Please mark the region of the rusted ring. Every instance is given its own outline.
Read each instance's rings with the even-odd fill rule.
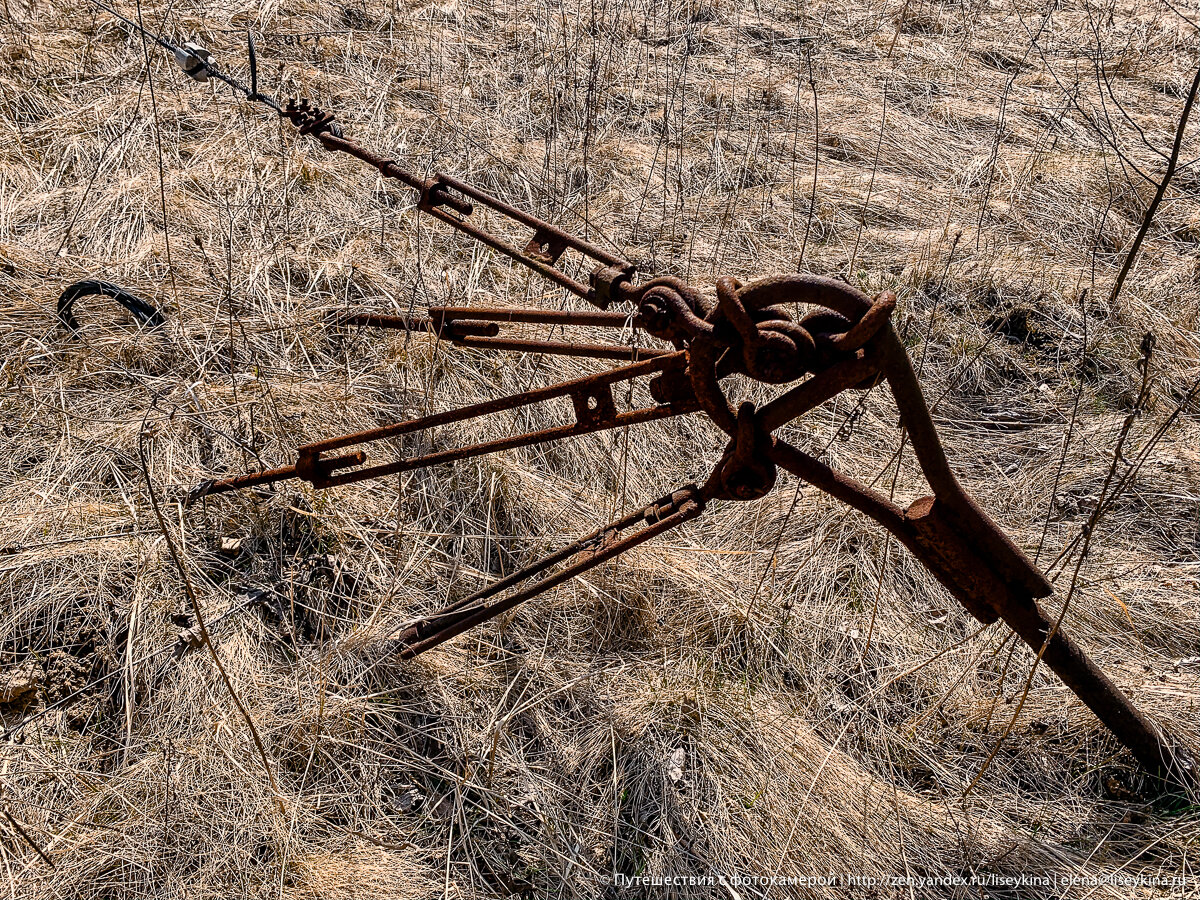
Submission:
[[[816,345],[810,333],[803,327],[794,323],[784,308],[772,305],[749,307],[743,302],[740,282],[727,276],[717,279],[718,314],[732,326],[741,344],[741,353],[744,371],[756,380],[771,384],[781,384],[797,380],[804,372],[813,370],[816,359]]]
[[[638,287],[636,300],[640,325],[652,336],[674,342],[685,342],[701,336],[712,336],[714,327],[705,319],[708,313],[700,294],[679,279],[669,276],[651,280]]]
[[[872,339],[889,320],[896,306],[897,298],[893,291],[885,291],[878,296],[864,315],[843,334],[831,336],[830,342],[834,349],[840,352],[853,352],[861,348]]]
[[[763,278],[739,288],[739,298],[747,310],[754,310],[789,302],[799,302],[823,306],[840,314],[853,323],[859,322],[870,310],[873,302],[866,294],[844,283],[831,278],[812,275],[792,274]]]

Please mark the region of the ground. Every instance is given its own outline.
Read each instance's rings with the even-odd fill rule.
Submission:
[[[437,303],[580,307],[574,299],[416,211],[411,191],[317,145],[221,85],[191,82],[167,54],[90,2],[6,0],[0,37],[0,320],[3,448],[0,531],[0,882],[12,897],[373,897],[1195,896],[1200,823],[1194,795],[1161,793],[1084,707],[1001,623],[983,628],[873,523],[787,476],[759,503],[718,503],[701,519],[410,662],[397,659],[390,639],[403,624],[687,482],[705,478],[725,441],[694,416],[320,492],[301,482],[210,498],[184,511],[178,499],[203,479],[290,463],[299,444],[596,370],[604,364],[435,346],[427,336],[330,327],[332,310],[418,311]],[[1200,457],[1196,408],[1200,141],[1186,129],[1176,171],[1122,290],[1112,289],[1167,166],[1197,64],[1196,25],[1168,0],[1028,6],[1017,2],[642,3],[608,0],[211,4],[129,1],[118,11],[177,42],[199,40],[227,72],[247,78],[246,31],[255,32],[262,90],[315,99],[355,138],[421,172],[448,171],[634,260],[645,275],[676,274],[710,292],[715,277],[810,271],[899,296],[896,318],[962,482],[1056,582],[1049,610],[1161,728],[1200,752]],[[844,395],[784,429],[792,441],[906,502],[926,492],[885,390]],[[111,299],[80,299],[74,338],[55,319],[58,294],[82,277],[115,281],[162,309],[165,326],[140,329]],[[440,431],[434,447],[562,423],[562,408]],[[875,886],[732,884],[734,875],[879,879]],[[632,885],[628,878],[669,876],[727,884]],[[212,652],[197,637],[193,598],[208,622]],[[885,878],[938,879],[920,888]]]

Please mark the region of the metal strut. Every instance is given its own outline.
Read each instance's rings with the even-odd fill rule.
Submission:
[[[1166,737],[1042,610],[1036,601],[1053,593],[1048,580],[960,486],[949,464],[910,362],[889,321],[896,298],[886,293],[873,300],[847,285],[817,276],[779,276],[744,285],[728,277],[716,280],[716,305],[709,305],[695,288],[675,278],[656,278],[635,286],[632,263],[449,175],[420,176],[348,139],[330,115],[303,99],[282,105],[258,90],[257,59],[251,40],[251,87],[218,71],[204,48],[171,44],[97,0],[90,1],[175,54],[187,74],[198,80],[216,79],[276,112],[332,152],[346,153],[418,192],[417,208],[527,267],[602,310],[623,302],[635,308],[632,316],[435,307],[425,319],[408,319],[354,311],[343,316],[342,323],[427,331],[463,346],[633,361],[629,365],[544,389],[303,446],[293,466],[204,483],[190,498],[298,477],[324,488],[473,456],[702,410],[730,438],[703,488],[685,489],[584,539],[409,627],[401,637],[402,655],[413,656],[697,515],[713,500],[751,501],[769,492],[781,467],[875,520],[897,538],[984,625],[1002,619],[1041,657],[1151,773],[1177,785],[1195,784],[1195,767],[1186,749]],[[772,434],[776,429],[845,390],[862,388],[886,380],[933,494],[903,507]],[[575,423],[363,468],[365,451],[325,454],[563,396],[572,399]],[[498,336],[501,323],[636,328],[674,347],[673,351]],[[735,373],[769,385],[797,384],[762,407],[730,404],[719,382]],[[651,392],[658,406],[617,413],[610,385],[652,373]],[[492,233],[471,218],[479,205],[531,232],[523,247]],[[592,266],[586,285],[557,264],[569,249]],[[570,559],[575,562],[498,600],[491,597]],[[795,323],[786,306],[804,302],[823,308]],[[641,523],[643,527],[623,538],[615,536]]]
[[[678,351],[601,373],[546,387],[390,425],[299,446],[294,465],[205,483],[188,495],[188,505],[208,495],[299,478],[319,488],[337,486],[487,454],[673,417],[698,410],[699,406],[686,390],[672,394],[656,391],[663,400],[656,405],[618,412],[611,386],[646,375],[681,377],[687,354]],[[357,469],[368,457],[363,449],[331,456],[343,450],[528,406],[560,398],[569,398],[573,408],[575,423],[443,450]]]
[[[579,575],[586,571],[700,515],[706,504],[705,492],[694,485],[688,485],[627,516],[620,518],[585,537],[497,581],[485,588],[407,627],[395,642],[402,658],[410,658],[443,643],[459,634]],[[491,598],[572,558],[576,559],[558,572],[519,589],[500,600],[486,602]],[[621,538],[620,533],[636,526],[642,526],[639,530]]]

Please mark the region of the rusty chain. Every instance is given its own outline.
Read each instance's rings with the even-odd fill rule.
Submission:
[[[224,492],[298,478],[322,489],[480,455],[692,413],[704,413],[729,439],[705,483],[689,485],[407,627],[396,641],[401,656],[413,657],[700,514],[714,501],[750,502],[770,492],[781,468],[873,519],[899,540],[977,620],[986,625],[1002,619],[1042,658],[1151,773],[1177,784],[1194,784],[1195,766],[1186,750],[1159,730],[1037,604],[1053,590],[1041,572],[962,488],[953,473],[907,353],[891,325],[896,298],[888,291],[873,299],[844,283],[811,275],[774,276],[744,284],[727,277],[717,279],[712,305],[697,288],[673,277],[656,277],[637,285],[632,263],[447,174],[420,176],[348,138],[332,114],[301,98],[282,105],[258,91],[256,55],[250,40],[250,88],[216,70],[204,48],[176,46],[150,33],[197,80],[216,78],[254,101],[263,103],[330,152],[346,153],[418,192],[417,209],[537,272],[600,310],[588,312],[434,306],[425,318],[347,311],[335,317],[334,324],[425,331],[460,346],[614,360],[625,364],[606,371],[487,402],[301,446],[292,466],[205,482],[189,495],[187,503]],[[887,497],[776,436],[776,430],[839,394],[886,382],[932,494],[901,508]],[[364,445],[563,397],[572,400],[574,423],[368,466]],[[672,349],[502,337],[502,324],[565,325],[602,329],[638,328]],[[788,389],[762,406],[730,403],[720,381],[735,374]],[[478,224],[472,216],[479,205],[532,231],[521,248]],[[618,411],[612,386],[648,375],[654,406]],[[569,249],[593,265],[586,285],[557,265]],[[787,307],[798,302],[817,308],[796,322]],[[96,0],[90,1],[134,28],[145,30]],[[614,306],[628,306],[630,313],[607,311]]]

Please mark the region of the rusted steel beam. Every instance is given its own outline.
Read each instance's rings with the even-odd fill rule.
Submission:
[[[423,178],[403,168],[394,160],[379,156],[344,135],[331,114],[303,99],[290,101],[281,114],[295,125],[299,132],[317,139],[324,149],[347,154],[373,167],[386,177],[397,179],[419,193],[418,207],[428,214],[533,270],[569,291],[602,307],[608,304],[613,285],[632,276],[635,267],[619,256],[535,217],[459,179],[440,173],[431,178]],[[521,249],[470,220],[477,203],[532,230],[533,234]],[[568,247],[597,263],[596,271],[601,274],[601,284],[583,284],[554,265]]]
[[[878,363],[871,357],[859,355],[840,361],[823,372],[807,380],[764,405],[758,412],[762,426],[768,433],[825,403],[843,391],[860,385],[877,374],[879,370]]]
[[[935,495],[950,509],[972,541],[980,545],[1002,576],[1020,585],[1023,591],[1035,598],[1047,596],[1054,590],[1043,575],[963,490],[952,471],[910,361],[902,345],[889,324],[879,344],[880,364],[896,403],[921,468]]]
[[[544,259],[527,254],[502,238],[484,229],[465,217],[454,215],[437,206],[421,207],[432,216],[475,239],[479,242],[533,270],[548,280],[584,299],[588,299],[592,294],[591,287],[573,278]]]
[[[838,370],[839,363],[763,408],[761,423],[772,428],[829,397],[863,371],[870,356],[889,384],[920,465],[934,493],[902,510],[885,497],[778,439],[771,440],[767,451],[773,462],[879,522],[905,546],[984,625],[1002,618],[1117,737],[1150,773],[1175,784],[1194,784],[1197,774],[1190,753],[1159,730],[1039,606],[1036,599],[1051,595],[1053,588],[1043,575],[961,487],[953,473],[906,352],[885,316],[872,334],[857,333],[854,340],[869,349],[863,360],[845,363],[829,384],[821,380]],[[805,277],[785,276],[748,289],[744,310],[762,310],[789,299],[818,302],[861,323],[876,306],[847,286],[814,283]],[[693,374],[697,396],[712,418],[737,441],[738,429],[727,401],[713,393],[714,379]],[[770,340],[771,324],[755,325]],[[712,352],[707,350],[706,363],[711,366]],[[738,291],[731,302],[743,301]]]
[[[552,261],[556,260],[564,248],[570,248],[604,265],[632,271],[632,265],[621,257],[559,228],[493,196],[466,182],[440,172],[434,177],[435,187],[443,193],[448,193],[447,188],[469,199],[485,206],[534,230],[539,252]]]
[[[306,99],[289,101],[285,109],[280,110],[280,115],[290,120],[301,134],[314,137],[326,151],[344,153],[370,165],[386,177],[396,179],[424,195],[436,189],[434,180],[423,178],[402,167],[394,160],[380,156],[343,135],[341,128],[334,121],[334,115],[321,110]],[[473,208],[468,200],[447,196],[440,201],[463,215],[470,215]]]
[[[950,591],[975,618],[987,625],[1000,618],[1036,652],[1043,652],[1042,659],[1150,773],[1182,785],[1195,780],[1194,763],[1184,751],[1153,724],[1060,627],[1046,644],[1054,623],[1023,586],[999,573],[987,552],[965,536],[960,517],[949,518],[939,506],[940,498],[922,497],[904,511],[882,495],[787,444],[776,439],[770,455],[780,467],[874,519],[896,537]],[[995,527],[986,517],[973,529]]]
[[[1035,601],[1014,602],[999,610],[1001,617],[1034,651],[1042,653],[1042,659],[1133,755],[1147,772],[1170,784],[1182,786],[1195,785],[1197,777],[1195,761],[1185,747],[1173,740],[1143,714],[1122,691],[1061,628],[1053,631],[1055,623]]]
[[[504,336],[498,336],[500,324],[541,324],[555,326],[622,327],[633,324],[632,317],[618,313],[596,312],[546,311],[528,309],[469,308],[465,307],[432,307],[428,317],[347,312],[334,315],[334,324],[345,326],[362,326],[426,332],[451,340],[457,345],[482,349],[586,358],[637,361],[671,354],[671,350],[656,348]]]

